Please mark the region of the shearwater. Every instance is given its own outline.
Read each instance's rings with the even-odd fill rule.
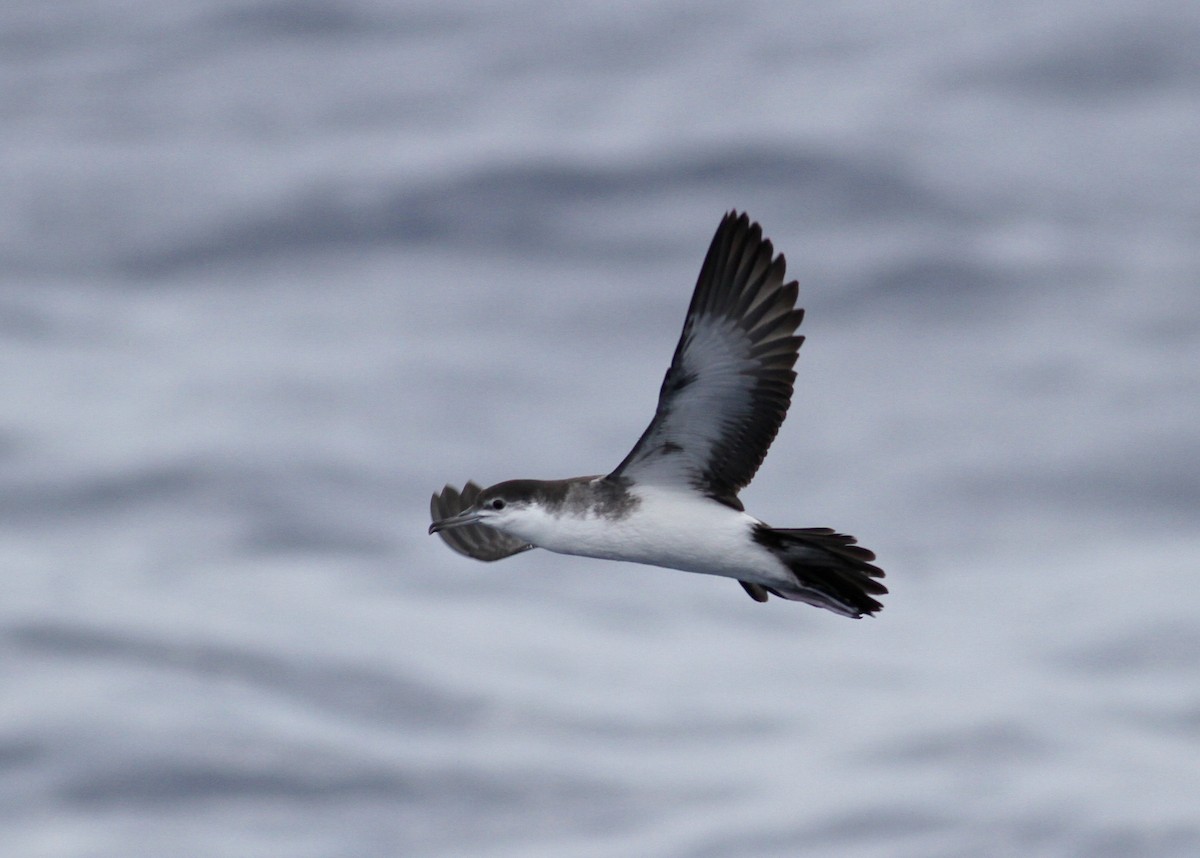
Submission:
[[[786,415],[796,375],[793,369],[803,337],[796,334],[804,310],[796,307],[798,282],[784,282],[786,262],[747,215],[731,211],[723,218],[708,249],[670,367],[662,383],[655,416],[626,458],[609,474],[558,480],[511,479],[484,489],[469,481],[461,492],[448,485],[431,499],[431,533],[438,533],[451,549],[481,561],[495,561],[536,547],[571,555],[633,562],[736,579],[752,598],[762,603],[772,594],[857,618],[883,608],[872,596],[886,593],[873,552],[857,545],[855,538],[827,528],[774,528],[746,513],[737,493],[753,479]]]

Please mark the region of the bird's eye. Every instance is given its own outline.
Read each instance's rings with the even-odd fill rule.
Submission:
[[[500,510],[504,509],[505,505],[505,501],[501,499],[497,498],[492,501],[490,505],[493,510]]]

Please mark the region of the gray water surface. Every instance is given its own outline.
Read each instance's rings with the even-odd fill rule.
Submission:
[[[166,2],[10,2],[0,9],[0,503],[0,852],[41,858],[445,856],[1193,856],[1200,853],[1200,628],[1193,596],[1200,552],[1200,10],[1182,3],[718,3]],[[534,552],[494,565],[473,564],[426,535],[428,495],[446,483],[595,473],[615,467],[648,421],[709,236],[728,208],[747,209],[786,255],[808,313],[792,414],[744,501],[776,526],[836,526],[878,552],[892,591],[879,618],[855,622],[784,601],[755,605],[730,581]]]

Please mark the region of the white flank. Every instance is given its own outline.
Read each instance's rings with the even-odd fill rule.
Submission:
[[[745,580],[768,585],[794,583],[794,577],[775,556],[752,540],[752,528],[761,522],[756,518],[682,488],[634,485],[629,490],[640,502],[624,518],[613,519],[587,511],[576,515],[564,510],[556,516],[541,506],[532,506],[512,515],[500,526],[507,533],[545,549],[558,553],[626,561]]]

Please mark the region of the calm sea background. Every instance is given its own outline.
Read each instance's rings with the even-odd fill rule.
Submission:
[[[1200,6],[1190,0],[729,3],[9,0],[0,14],[0,853],[18,858],[501,856],[707,858],[721,856],[1200,856]],[[758,606],[728,580],[533,552],[492,566],[467,561],[426,535],[429,495],[447,482],[588,474],[614,467],[647,423],[708,241],[723,211],[747,209],[786,255],[808,312],[793,412],[745,499],[750,511],[779,526],[836,526],[878,552],[892,590],[880,617],[856,622],[781,600]]]

